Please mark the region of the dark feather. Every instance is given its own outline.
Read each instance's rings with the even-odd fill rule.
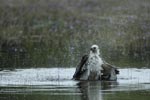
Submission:
[[[102,64],[102,66],[103,70],[101,71],[103,75],[101,77],[102,80],[116,80],[117,78],[117,74],[119,74],[119,70],[115,67],[107,63],[106,63]]]
[[[84,72],[86,69],[83,68],[84,64],[86,64],[86,62],[88,59],[88,55],[84,55],[81,60],[77,67],[74,75],[73,74],[73,79],[78,80]]]

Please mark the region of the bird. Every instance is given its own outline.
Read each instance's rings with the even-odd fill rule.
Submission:
[[[116,81],[117,79],[117,74],[119,74],[119,70],[115,67],[104,61],[102,59],[100,56],[100,53],[99,46],[95,44],[91,46],[90,51],[88,55],[84,55],[81,60],[79,64],[77,66],[74,74],[73,77],[74,80],[101,80]]]

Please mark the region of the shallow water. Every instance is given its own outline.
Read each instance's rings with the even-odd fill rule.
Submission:
[[[89,81],[77,81],[71,80],[74,72],[76,70],[73,68],[40,68],[36,69],[17,69],[13,71],[5,70],[0,72],[0,100],[53,100],[114,100],[126,100],[130,99],[135,100],[133,99],[140,100],[149,100],[150,96],[150,69],[138,69],[134,68],[126,69],[119,69],[120,71],[120,75],[118,75],[118,79],[117,82],[111,82]]]

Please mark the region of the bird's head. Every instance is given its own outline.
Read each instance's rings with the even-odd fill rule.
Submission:
[[[99,52],[99,48],[98,45],[92,45],[90,49],[90,53],[98,55],[100,54]]]

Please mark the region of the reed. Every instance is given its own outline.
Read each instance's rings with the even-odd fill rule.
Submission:
[[[88,48],[93,44],[98,44],[101,49],[101,56],[107,61],[112,63],[117,66],[149,66],[150,52],[150,27],[149,29],[150,21],[150,14],[149,16],[150,8],[150,1],[148,0],[141,1],[141,0],[87,0],[33,0],[0,0],[0,50],[1,48],[0,57],[0,67],[3,68],[10,67],[8,68],[23,67],[66,67],[64,66],[70,67],[75,66],[83,54],[88,53],[89,49]]]

